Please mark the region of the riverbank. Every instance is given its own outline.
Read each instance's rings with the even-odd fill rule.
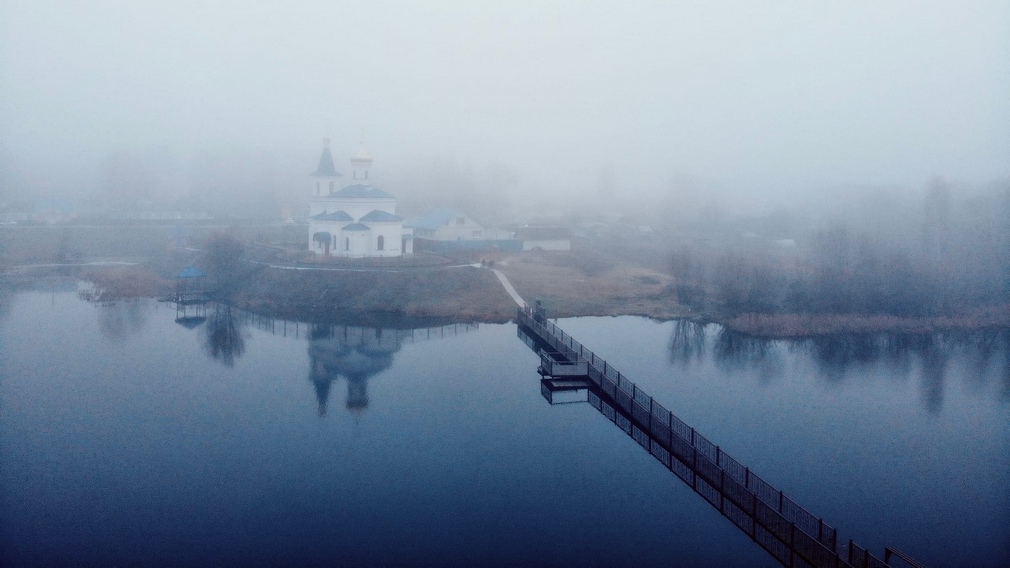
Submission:
[[[378,270],[337,271],[331,270],[289,270],[265,267],[228,298],[229,302],[244,310],[286,319],[305,321],[326,321],[371,314],[379,318],[410,318],[440,321],[503,323],[514,317],[516,306],[491,270],[466,266],[456,266],[435,269],[406,271]]]
[[[674,277],[634,263],[591,254],[535,252],[501,258],[495,265],[527,302],[541,300],[551,317],[609,316],[632,315],[661,320],[684,318],[721,324],[733,331],[764,338],[803,338],[838,334],[895,333],[926,334],[938,331],[969,330],[1010,327],[1010,305],[983,308],[952,316],[910,318],[884,315],[834,314],[745,314],[729,316],[696,313],[678,304],[673,293]],[[252,265],[232,294],[219,294],[219,298],[247,311],[274,317],[310,322],[403,319],[423,321],[501,323],[514,317],[516,304],[492,270],[455,264],[405,267],[355,265],[352,269],[335,262],[319,270],[304,266],[297,269]],[[176,288],[172,275],[181,257],[168,262],[127,265],[65,265],[34,268],[34,274],[64,274],[94,283],[87,299],[104,303],[139,297],[170,297]],[[18,279],[31,279],[31,274],[19,274]]]

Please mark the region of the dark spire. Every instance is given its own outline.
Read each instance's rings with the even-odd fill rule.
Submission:
[[[341,175],[336,171],[329,147],[330,143],[330,139],[326,138],[324,140],[324,145],[317,170],[313,175],[315,176],[338,177]]]

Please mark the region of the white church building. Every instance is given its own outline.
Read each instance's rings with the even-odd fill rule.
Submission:
[[[402,256],[413,252],[413,234],[404,231],[403,218],[395,215],[396,198],[372,185],[374,178],[371,171],[372,159],[362,146],[352,157],[350,179],[346,179],[337,171],[326,139],[316,172],[311,175],[311,192],[309,219],[309,250],[316,254],[353,258]]]

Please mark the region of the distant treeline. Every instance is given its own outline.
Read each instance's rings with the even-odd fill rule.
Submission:
[[[742,246],[713,251],[686,244],[673,254],[672,269],[678,280],[676,291],[679,302],[703,313],[731,316],[744,313],[883,314],[910,317],[954,315],[982,307],[1010,304],[1010,187],[984,192],[954,203],[948,185],[936,180],[919,200],[891,198],[874,200],[834,217],[822,228],[812,228],[790,240],[767,246]]]

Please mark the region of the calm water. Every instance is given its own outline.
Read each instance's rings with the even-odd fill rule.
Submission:
[[[94,307],[67,290],[8,295],[0,309],[0,564],[7,566],[505,565],[774,566],[769,556],[610,422],[585,403],[551,407],[540,395],[535,356],[517,337],[514,325],[455,326],[413,330],[318,327],[276,321],[269,330],[237,313],[210,309],[206,321],[176,323],[175,306],[148,301]],[[628,317],[563,319],[560,324],[717,444],[855,540],[879,553],[890,543],[934,566],[1001,566],[1010,561],[1010,369],[1006,336],[933,338],[930,342],[880,338],[814,343],[750,342],[705,329]]]

